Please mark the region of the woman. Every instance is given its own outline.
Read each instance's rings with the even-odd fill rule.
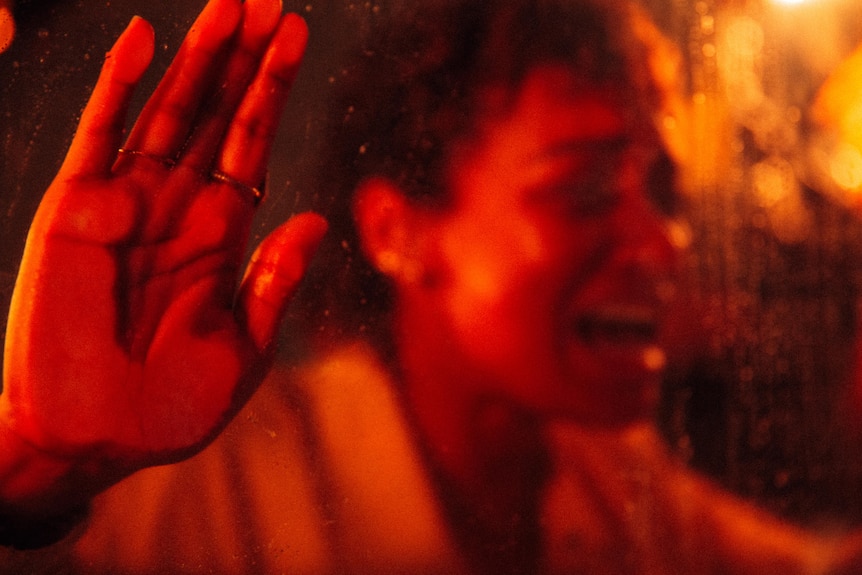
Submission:
[[[661,39],[636,11],[607,2],[441,2],[428,6],[424,18],[387,17],[346,75],[343,98],[337,102],[322,198],[332,198],[330,242],[307,290],[333,289],[308,307],[334,319],[320,333],[320,355],[303,367],[278,369],[244,409],[269,367],[280,317],[327,226],[318,216],[302,214],[264,240],[235,288],[273,134],[306,39],[303,24],[271,1],[213,0],[198,19],[172,66],[124,142],[121,117],[153,50],[152,30],[135,19],[112,50],[67,158],[33,223],[10,316],[0,434],[4,539],[20,547],[43,545],[74,531],[46,554],[87,572],[391,572],[812,573],[836,569],[854,544],[802,533],[760,514],[678,467],[666,454],[651,423],[664,363],[663,326],[676,294],[677,250],[669,232],[677,205],[672,172],[681,150],[669,129],[673,112]],[[75,526],[94,497],[89,523]],[[348,262],[333,274],[331,257]],[[336,303],[363,311],[345,316]]]

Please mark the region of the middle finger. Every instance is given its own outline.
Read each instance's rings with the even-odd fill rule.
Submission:
[[[241,31],[230,49],[230,53],[218,78],[219,82],[210,100],[201,110],[183,152],[183,164],[201,171],[210,169],[214,155],[219,148],[225,132],[257,71],[261,60],[281,18],[281,2],[277,0],[245,0]]]
[[[238,0],[210,0],[190,29],[169,69],[148,101],[131,131],[124,147],[142,152],[151,156],[175,159],[179,154],[186,139],[191,125],[197,115],[203,96],[212,83],[212,78],[219,68],[225,47],[234,35],[242,17],[243,8]]]

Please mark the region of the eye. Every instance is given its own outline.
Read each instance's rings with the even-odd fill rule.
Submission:
[[[604,170],[598,170],[589,177],[581,181],[569,183],[565,191],[567,204],[571,215],[579,217],[595,217],[605,215],[610,212],[618,205],[621,195],[613,175]]]
[[[571,171],[536,188],[530,195],[534,204],[543,206],[558,216],[574,219],[597,218],[608,214],[618,205],[622,195],[613,170],[605,165],[609,163],[601,158],[587,163],[576,170]]]
[[[568,215],[578,218],[588,218],[604,216],[611,212],[620,202],[622,195],[618,180],[620,171],[621,155],[614,150],[602,150],[588,155],[580,170],[571,172],[568,178],[561,181],[559,193],[564,201]]]
[[[624,169],[625,150],[629,148],[628,139],[621,137],[599,141],[579,142],[565,146],[559,153],[548,154],[547,169],[549,176],[545,181],[535,187],[529,195],[535,203],[545,206],[559,216],[574,219],[585,219],[606,216],[618,206],[624,194],[625,186],[620,182]],[[642,182],[644,177],[643,172],[637,181]]]

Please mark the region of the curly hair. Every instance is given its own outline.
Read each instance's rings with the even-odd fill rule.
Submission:
[[[389,318],[393,302],[390,284],[362,255],[351,212],[353,190],[367,177],[382,176],[397,184],[410,200],[444,208],[449,192],[444,172],[456,145],[472,136],[483,113],[483,95],[490,87],[505,87],[512,98],[528,72],[539,64],[551,63],[567,65],[584,81],[619,85],[622,96],[647,109],[658,110],[662,94],[647,63],[650,50],[635,28],[642,14],[627,3],[608,0],[432,0],[408,7],[397,1],[397,7],[380,6],[353,61],[344,68],[329,115],[313,207],[329,219],[330,232],[300,294],[298,306],[324,342],[334,342],[365,333],[385,350],[389,350]]]

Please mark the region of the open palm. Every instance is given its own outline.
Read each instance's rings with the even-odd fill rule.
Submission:
[[[264,179],[271,144],[289,88],[302,56],[307,32],[301,18],[282,14],[278,0],[211,0],[194,25],[170,68],[120,149],[126,110],[133,90],[150,61],[154,45],[152,29],[145,21],[135,18],[111,50],[62,169],[46,193],[31,229],[10,312],[3,394],[0,403],[4,424],[34,449],[70,460],[104,462],[130,470],[180,459],[202,448],[228,421],[261,380],[267,368],[279,319],[326,226],[320,218],[309,214],[296,217],[265,239],[243,275],[242,265],[259,182]]]

